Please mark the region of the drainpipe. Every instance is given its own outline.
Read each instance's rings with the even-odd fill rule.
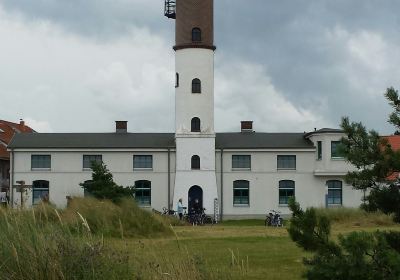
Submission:
[[[171,186],[170,181],[170,176],[171,178],[170,171],[171,171],[170,164],[170,148],[168,148],[168,210],[171,210],[171,206],[170,193]]]
[[[220,165],[221,171],[220,169],[221,177],[221,198],[220,202],[221,208],[220,213],[221,211],[220,218],[221,222],[223,219],[223,191],[224,187],[223,180],[223,149],[221,149],[221,160]]]
[[[12,209],[14,205],[14,191],[13,187],[14,179],[14,151],[15,150],[11,149],[11,159],[10,157],[11,162],[10,179],[9,185],[10,197],[10,205]]]

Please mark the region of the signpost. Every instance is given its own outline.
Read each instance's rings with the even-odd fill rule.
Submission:
[[[27,189],[33,188],[32,187],[32,185],[26,185],[24,180],[19,180],[21,181],[16,181],[17,185],[14,185],[13,184],[11,192],[12,191],[15,189],[15,191],[20,193],[20,203],[21,203],[20,207],[22,210],[24,206],[23,195],[24,191]],[[11,203],[13,203],[12,201]]]

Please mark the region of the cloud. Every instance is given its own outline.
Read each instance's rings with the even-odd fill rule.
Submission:
[[[216,70],[216,90],[215,94],[216,98],[216,128],[220,131],[238,131],[240,126],[240,121],[247,120],[254,120],[256,131],[264,131],[271,132],[281,131],[291,132],[289,131],[301,132],[304,130],[310,131],[315,127],[329,127],[333,124],[317,115],[313,111],[294,104],[283,96],[281,92],[274,87],[266,70],[260,65],[243,62],[231,62]]]
[[[30,117],[25,117],[24,120],[27,126],[28,126],[34,129],[36,132],[43,133],[53,132],[53,131],[49,123],[50,122],[36,120]]]

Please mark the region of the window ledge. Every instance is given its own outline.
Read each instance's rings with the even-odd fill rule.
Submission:
[[[232,171],[251,171],[251,168],[232,168]]]
[[[238,208],[243,207],[241,208],[245,207],[249,208],[251,206],[248,204],[233,204],[233,207],[240,207]]]
[[[277,171],[295,171],[298,169],[294,168],[277,168]]]
[[[31,171],[51,171],[51,168],[31,168]]]
[[[85,171],[88,172],[93,170],[90,168],[83,168],[82,171]]]
[[[345,161],[345,158],[343,157],[331,157],[331,160],[336,161]]]
[[[137,205],[141,208],[151,208],[151,205]]]
[[[153,168],[134,168],[133,171],[153,171]]]
[[[278,207],[289,207],[289,205],[287,204],[279,204]]]

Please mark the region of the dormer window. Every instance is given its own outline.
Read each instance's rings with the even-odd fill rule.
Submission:
[[[196,27],[192,29],[192,42],[201,42],[202,38],[201,37],[201,29]]]

